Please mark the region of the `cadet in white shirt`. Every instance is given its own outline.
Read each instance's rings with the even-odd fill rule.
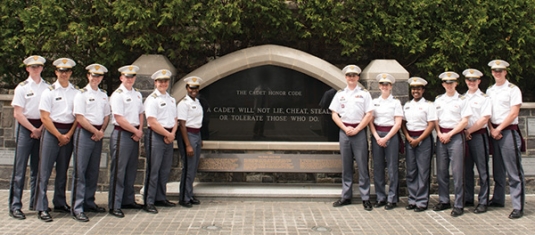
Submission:
[[[404,208],[418,212],[425,211],[428,207],[430,186],[431,162],[433,151],[434,141],[431,134],[435,126],[437,118],[434,104],[423,97],[427,81],[419,77],[411,77],[408,81],[413,99],[404,105],[404,118],[402,128],[406,141],[406,177],[408,192],[408,205]]]
[[[468,104],[472,111],[472,115],[469,119],[465,131],[466,140],[468,146],[465,158],[465,206],[474,205],[474,173],[473,169],[475,164],[477,168],[479,177],[480,187],[477,207],[474,209],[474,213],[483,213],[487,211],[487,207],[489,196],[489,178],[488,171],[489,149],[489,143],[487,127],[487,123],[491,114],[491,100],[487,95],[479,90],[480,78],[483,74],[479,70],[473,69],[466,69],[463,73],[468,89],[465,95]]]
[[[142,205],[136,203],[135,196],[134,185],[137,171],[139,152],[139,142],[143,136],[144,108],[142,101],[142,96],[138,89],[133,89],[139,67],[132,65],[128,65],[117,69],[121,74],[120,79],[122,83],[114,92],[110,98],[110,104],[113,117],[112,122],[114,126],[110,139],[110,147],[111,159],[110,174],[109,197],[108,203],[109,209],[109,213],[120,218],[125,217],[121,209],[141,209]]]
[[[77,124],[73,115],[74,97],[80,91],[69,82],[72,74],[72,69],[76,64],[72,59],[66,58],[61,58],[54,61],[53,65],[57,67],[55,73],[57,77],[56,82],[43,92],[41,101],[39,107],[41,114],[41,119],[46,130],[42,134],[39,168],[39,178],[36,193],[35,209],[38,211],[38,218],[48,223],[53,220],[49,212],[47,193],[46,194],[49,179],[55,163],[56,170],[54,199],[53,197],[54,210],[60,212],[71,213],[71,207],[67,204],[65,195],[67,179],[67,170],[68,170],[73,148],[72,137]]]
[[[104,133],[109,121],[110,109],[107,93],[98,87],[104,77],[104,73],[108,72],[107,68],[99,64],[92,64],[86,67],[88,83],[74,98],[74,114],[78,123],[74,136],[73,173],[72,191],[71,193],[72,213],[73,218],[78,221],[85,222],[90,221],[84,212],[106,212],[105,208],[98,206],[95,202],[95,194],[97,187],[99,172],[100,161],[102,150],[102,141]]]
[[[18,123],[16,134],[16,147],[8,203],[10,216],[17,219],[26,219],[25,215],[22,211],[22,197],[26,176],[26,170],[30,160],[30,194],[29,209],[34,211],[35,192],[38,170],[40,139],[43,128],[38,107],[43,91],[47,89],[50,85],[40,77],[46,59],[40,56],[36,55],[27,58],[23,62],[26,66],[26,70],[29,74],[29,77],[15,88],[14,96],[11,104],[14,109],[14,116]]]
[[[200,130],[202,126],[203,113],[203,109],[198,98],[197,97],[202,79],[198,77],[188,77],[184,79],[186,83],[187,94],[185,98],[180,101],[177,106],[177,118],[178,118],[181,135],[178,135],[177,141],[180,150],[183,163],[180,186],[179,204],[184,207],[190,207],[200,204],[200,201],[194,197],[193,188],[193,183],[196,175],[199,162],[202,144],[202,140]]]
[[[373,109],[371,96],[368,91],[358,86],[359,75],[362,69],[355,65],[347,65],[342,71],[345,75],[347,86],[345,89],[338,91],[333,99],[329,108],[332,112],[333,121],[340,127],[339,138],[342,161],[342,194],[340,199],[333,203],[333,207],[338,207],[351,204],[352,196],[352,192],[354,168],[353,161],[357,162],[359,173],[359,189],[365,210],[370,211],[373,209],[369,196],[370,194],[370,185],[368,159],[368,145],[366,127],[373,117],[372,114]]]
[[[493,174],[495,183],[493,196],[489,206],[503,207],[505,202],[505,175],[506,171],[509,180],[510,194],[513,206],[513,210],[509,216],[510,219],[522,218],[525,199],[525,181],[523,169],[521,161],[521,152],[525,149],[524,142],[518,127],[518,116],[522,102],[522,97],[520,89],[515,85],[508,82],[506,78],[507,72],[508,62],[501,60],[493,60],[488,64],[491,68],[493,76],[497,82],[486,91],[492,102],[492,114],[490,120],[489,127],[493,145]]]
[[[177,128],[177,120],[176,103],[174,98],[170,96],[167,92],[172,74],[169,70],[163,69],[154,73],[151,77],[154,81],[156,89],[146,99],[144,104],[148,127],[147,134],[145,137],[145,145],[147,162],[146,167],[144,201],[145,205],[144,210],[150,213],[159,213],[154,205],[169,207],[177,206],[166,198],[166,188],[172,163],[173,155],[173,143]]]
[[[438,123],[435,127],[437,134],[437,149],[436,153],[437,165],[437,178],[439,189],[439,203],[433,207],[433,211],[440,211],[446,209],[451,208],[449,193],[449,170],[451,162],[454,186],[454,194],[455,196],[454,205],[451,215],[455,217],[464,214],[464,169],[465,143],[463,130],[466,126],[471,115],[471,110],[466,102],[466,98],[458,94],[456,90],[458,74],[454,72],[445,72],[439,75],[446,93],[437,97],[435,101],[435,105],[437,113]]]
[[[395,78],[391,75],[386,73],[382,73],[376,76],[381,92],[381,96],[377,98],[373,99],[373,121],[369,124],[372,135],[371,141],[372,145],[372,151],[373,161],[375,190],[377,195],[377,201],[374,207],[378,208],[384,206],[385,210],[390,210],[396,207],[399,198],[398,189],[399,191],[398,168],[400,137],[398,133],[402,123],[403,112],[401,104],[398,99],[394,99],[391,93],[392,87],[395,82]],[[386,194],[385,189],[386,182],[385,175],[385,161],[390,182],[388,195]]]

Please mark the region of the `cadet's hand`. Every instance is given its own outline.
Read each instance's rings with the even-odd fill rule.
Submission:
[[[501,133],[501,131],[499,131],[496,129],[492,129],[491,132],[490,131],[492,137],[497,140],[501,139],[503,137]]]
[[[471,134],[467,131],[469,130],[464,130],[466,138],[466,140],[471,140],[472,138]]]
[[[63,134],[59,136],[58,139],[59,143],[58,144],[59,146],[63,146],[67,145],[70,141],[70,137],[67,135],[63,135]]]
[[[409,136],[408,140],[411,147],[413,148],[417,147],[420,143],[421,142],[418,138],[416,139],[410,138]]]
[[[43,130],[39,128],[35,128],[32,132],[30,136],[31,138],[38,139],[41,137],[41,133],[42,131],[40,130]]]
[[[192,157],[194,156],[194,152],[192,146],[186,146],[186,150],[187,154],[188,157]]]
[[[91,138],[93,141],[100,141],[104,136],[104,132],[101,130],[100,130],[95,133],[94,134]]]
[[[387,141],[384,137],[382,138],[377,139],[377,144],[382,147],[387,147]]]

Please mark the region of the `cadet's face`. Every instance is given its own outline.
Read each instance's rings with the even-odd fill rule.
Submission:
[[[157,90],[161,93],[165,93],[169,86],[170,81],[169,79],[166,79],[162,80],[156,80],[155,82],[155,86]]]
[[[443,82],[442,84],[443,86],[446,90],[446,92],[451,92],[455,91],[456,85],[457,87],[457,82],[449,83]]]
[[[87,74],[88,80],[90,85],[94,86],[94,85],[98,86],[101,82],[104,76],[100,74]]]
[[[390,93],[392,89],[392,84],[388,83],[379,83],[379,88],[383,94],[390,94]]]
[[[29,76],[36,76],[34,75],[40,76],[40,75],[43,70],[43,66],[39,65],[30,65],[32,66],[27,66],[26,68],[27,72],[31,75]]]
[[[122,75],[121,75],[120,79],[122,83],[126,88],[130,89],[132,88],[134,84],[136,79],[136,75],[127,77],[128,76]]]
[[[70,70],[55,70],[55,73],[58,79],[58,80],[63,81],[68,81],[70,78],[72,74],[72,70],[68,69]]]
[[[467,85],[469,89],[469,90],[473,91],[477,90],[479,85],[481,81],[480,79],[473,80],[465,79]]]
[[[187,89],[188,96],[189,96],[194,99],[194,97],[195,99],[199,91],[199,88],[198,87],[193,89],[192,88],[188,86]]]
[[[352,86],[357,85],[359,79],[359,75],[355,73],[349,73],[345,75],[346,81],[349,86]]]
[[[505,70],[492,70],[492,74],[495,79],[497,82],[505,80],[506,74],[507,76],[507,71]]]
[[[422,86],[417,86],[415,87],[411,87],[411,94],[413,98],[417,101],[421,99],[423,97],[424,89]]]

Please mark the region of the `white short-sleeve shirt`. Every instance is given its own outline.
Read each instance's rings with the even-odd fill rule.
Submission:
[[[381,96],[377,98],[373,99],[372,103],[374,108],[373,107],[374,124],[378,126],[393,126],[395,123],[395,117],[403,117],[403,112],[401,104],[398,99],[394,99],[391,94],[387,99],[383,99]]]
[[[405,104],[403,109],[404,111],[404,115],[403,119],[406,123],[407,130],[412,131],[422,131],[427,128],[428,122],[437,120],[436,110],[434,105],[432,102],[428,101],[424,98],[422,98],[418,101],[412,100],[406,103]]]
[[[490,97],[478,89],[475,93],[471,94],[467,92],[464,96],[466,97],[468,105],[472,109],[472,114],[469,119],[466,129],[468,129],[474,125],[481,117],[490,116],[492,115],[492,106]],[[486,128],[488,123],[485,123],[482,128]]]
[[[487,95],[491,98],[492,108],[491,122],[498,125],[502,123],[508,115],[510,111],[512,106],[522,104],[522,95],[520,90],[517,86],[506,81],[503,85],[500,86],[494,85],[487,90]],[[518,124],[518,118],[517,116],[511,124]]]
[[[197,98],[194,100],[186,94],[186,97],[179,102],[177,106],[177,116],[178,120],[182,120],[186,121],[186,127],[195,128],[202,128],[203,110],[199,100]]]
[[[342,122],[350,124],[356,124],[361,122],[367,112],[369,112],[373,110],[371,95],[368,91],[361,88],[357,86],[354,90],[351,90],[347,87],[343,90],[337,92],[334,97],[329,107],[330,110],[335,112],[339,114],[341,118]]]
[[[435,106],[437,114],[438,121],[438,125],[443,128],[455,128],[460,122],[465,117],[469,118],[472,114],[471,110],[467,104],[467,98],[462,96],[456,91],[455,94],[451,97],[446,94],[441,95],[436,98],[435,102]]]
[[[49,86],[49,89],[45,90],[42,95],[41,101],[39,105],[39,109],[50,113],[50,117],[53,122],[66,124],[70,124],[74,122],[75,118],[73,114],[74,98],[79,92],[70,82],[67,87],[63,88],[57,80],[53,85]]]
[[[90,124],[95,125],[102,125],[105,117],[110,115],[110,107],[107,94],[103,91],[99,89],[94,91],[89,84],[85,88],[81,89],[79,93],[75,96],[74,103],[74,115],[79,114],[84,116],[88,120]]]
[[[111,111],[113,115],[119,115],[125,117],[130,124],[134,126],[140,126],[139,114],[144,113],[144,106],[142,102],[142,95],[137,89],[133,89],[129,90],[125,88],[122,83],[117,90],[116,89],[110,98]],[[112,124],[119,125],[114,117],[112,120]]]
[[[15,88],[14,95],[11,105],[14,107],[17,106],[23,108],[23,115],[28,119],[40,119],[39,105],[43,91],[47,90],[50,85],[45,81],[41,78],[39,84],[35,83],[33,79],[30,77],[22,82]]]
[[[173,128],[176,122],[177,114],[177,108],[175,99],[166,92],[165,94],[160,93],[157,89],[147,97],[144,104],[145,108],[145,114],[147,118],[152,117],[156,118],[159,123],[165,128]],[[151,125],[147,122],[148,126]]]

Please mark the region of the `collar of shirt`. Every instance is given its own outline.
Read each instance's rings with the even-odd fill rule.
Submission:
[[[34,83],[36,82],[29,76],[26,81],[28,81],[28,82],[30,85],[35,84],[36,84],[38,83]],[[40,79],[40,83],[39,84],[44,83],[44,81],[41,77]]]
[[[87,84],[85,88],[88,92],[92,93],[96,93],[100,91],[100,90],[98,87],[97,90],[93,90],[89,84]]]
[[[505,80],[505,83],[503,85],[499,86],[495,84],[495,87],[500,89],[506,87],[510,86],[509,85],[509,84],[508,80]]]
[[[415,101],[414,98],[411,102],[419,104],[424,103],[428,102],[427,101],[426,99],[422,97],[419,101]]]
[[[446,93],[443,95],[444,99],[449,100],[453,100],[458,99],[460,94],[456,91],[454,95],[452,96],[448,96]]]
[[[166,91],[165,94],[163,94],[157,89],[155,89],[153,93],[155,93],[159,98],[160,96],[167,97],[168,95],[168,94]]]
[[[119,88],[123,90],[123,92],[128,93],[134,92],[136,90],[132,87],[131,91],[130,89],[129,91],[122,83]]]
[[[361,91],[362,89],[361,87],[357,85],[354,90],[349,89],[349,87],[345,86],[347,87],[343,90],[347,93],[355,93]]]
[[[53,84],[55,89],[58,89],[59,88],[67,90],[68,89],[75,89],[73,85],[74,84],[72,84],[69,82],[67,87],[65,88],[62,86],[61,85],[59,82],[60,81],[57,81]]]
[[[380,101],[388,101],[393,100],[393,96],[390,94],[385,100],[382,96],[382,95],[378,97]]]
[[[471,98],[473,96],[482,96],[483,94],[483,93],[479,88],[477,91],[471,94],[467,91],[464,95],[465,96],[468,98]]]

